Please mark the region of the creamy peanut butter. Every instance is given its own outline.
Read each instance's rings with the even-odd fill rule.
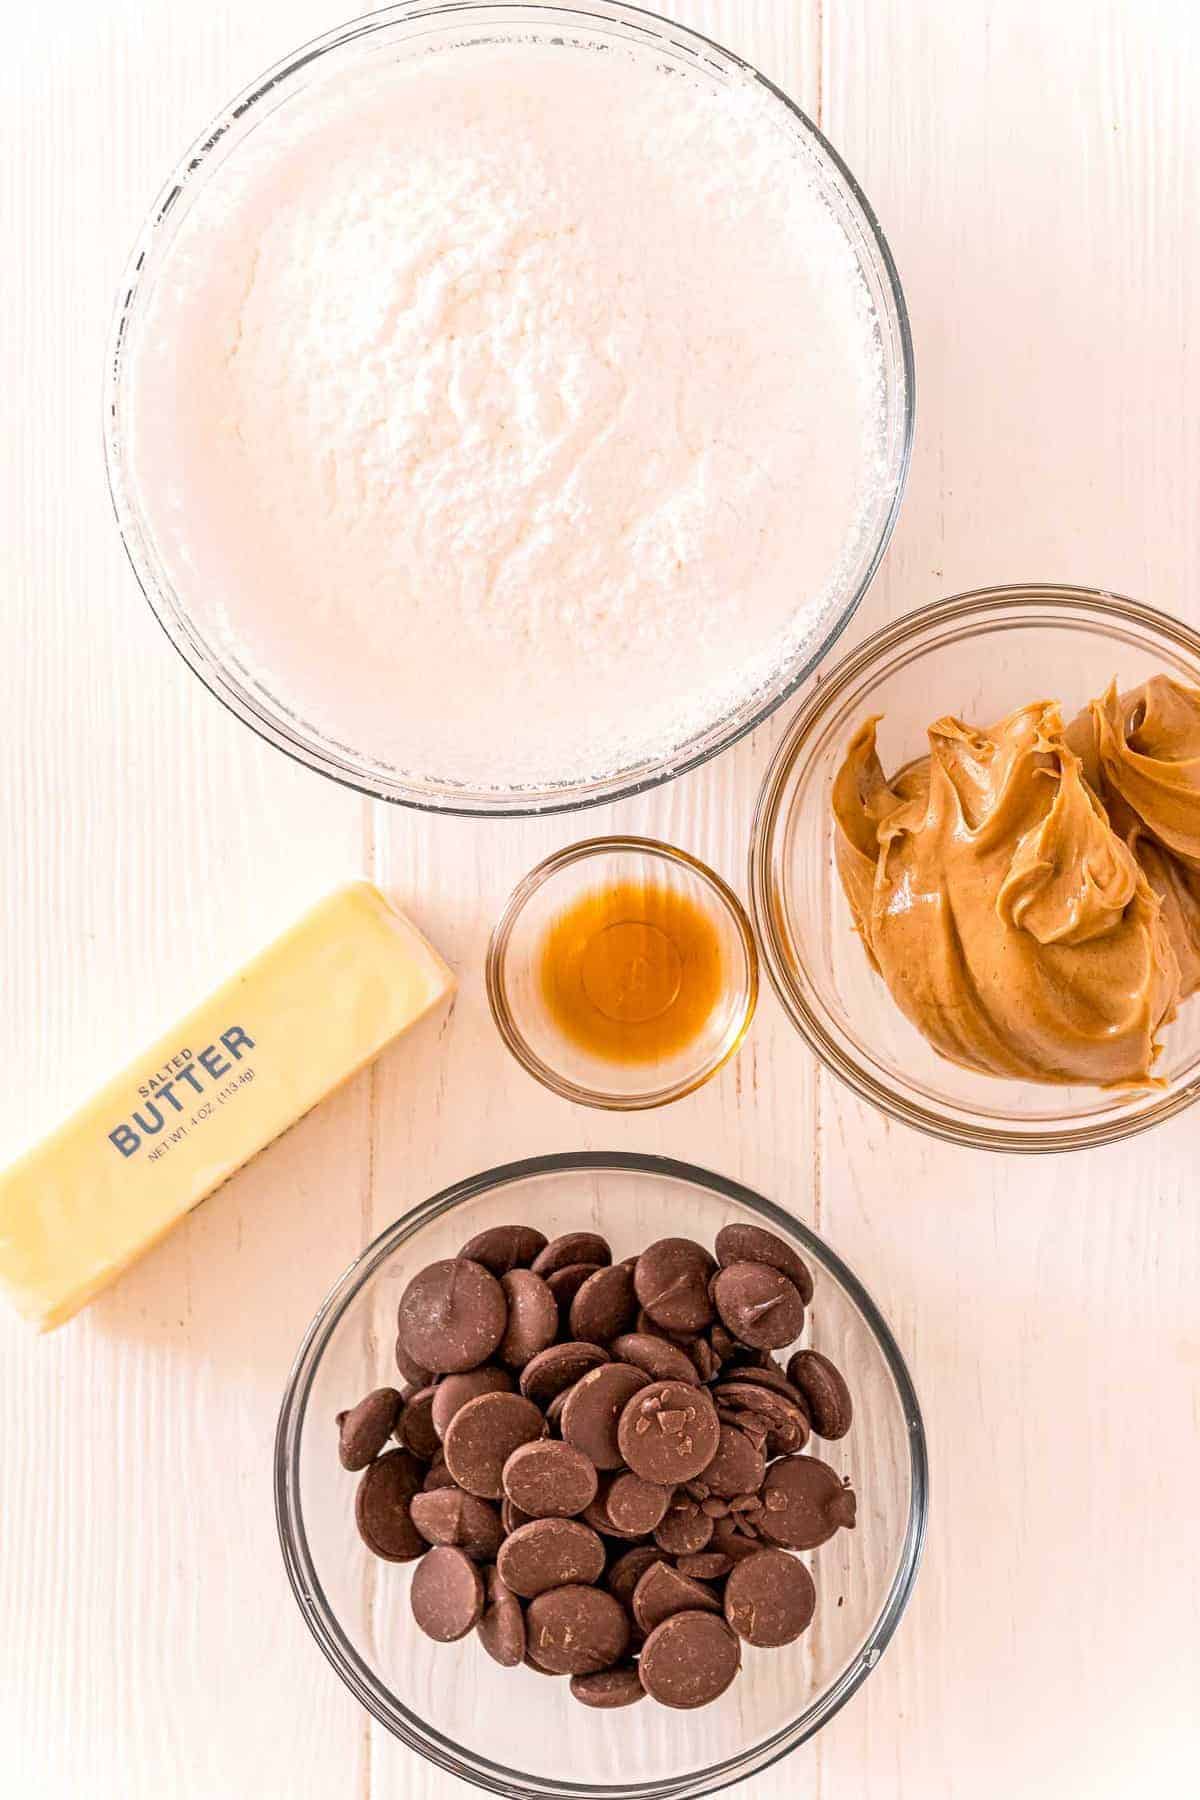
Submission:
[[[1160,675],[1121,697],[1114,682],[1104,696],[1092,702],[1068,728],[1067,741],[1082,758],[1087,781],[1102,797],[1113,826],[1133,850],[1163,906],[1164,919],[1180,968],[1180,998],[1186,998],[1200,987],[1200,691]]]
[[[930,754],[887,780],[876,752],[876,718],[856,732],[834,785],[838,867],[866,952],[903,1012],[942,1055],[981,1072],[1045,1083],[1151,1084],[1160,1031],[1174,1016],[1178,1001],[1200,986],[1200,691],[1159,675],[1123,697],[1114,685],[1066,728],[1057,704],[1037,700],[984,730],[947,716],[928,728]]]

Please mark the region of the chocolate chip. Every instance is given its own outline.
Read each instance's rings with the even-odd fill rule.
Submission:
[[[522,1393],[544,1408],[557,1396],[572,1386],[586,1374],[610,1360],[606,1351],[592,1344],[570,1341],[551,1346],[536,1356],[522,1369],[519,1384]]]
[[[762,1547],[756,1536],[749,1537],[744,1534],[735,1515],[716,1522],[712,1540],[714,1552],[719,1551],[735,1563],[759,1552]]]
[[[645,1538],[645,1533],[624,1530],[613,1522],[608,1512],[607,1501],[610,1486],[615,1477],[612,1472],[602,1472],[599,1477],[599,1485],[597,1493],[582,1515],[583,1520],[595,1530],[603,1535],[622,1540],[637,1541]]]
[[[834,1440],[844,1437],[850,1429],[853,1416],[852,1399],[844,1377],[830,1360],[815,1350],[805,1349],[795,1353],[788,1363],[788,1377],[804,1396],[814,1431],[823,1439]]]
[[[698,1553],[707,1547],[713,1535],[713,1520],[700,1511],[700,1505],[693,1501],[683,1501],[677,1498],[654,1533],[655,1542],[662,1549],[674,1555]]]
[[[779,1647],[795,1641],[809,1626],[815,1609],[816,1595],[812,1577],[801,1561],[782,1550],[764,1549],[738,1563],[730,1574],[724,1592],[724,1616],[731,1627],[745,1641],[758,1647]]]
[[[713,1402],[706,1390],[671,1381],[652,1383],[628,1401],[621,1414],[617,1434],[619,1458],[645,1480],[670,1487],[704,1472],[718,1445],[719,1423]]]
[[[698,1332],[712,1322],[714,1315],[708,1292],[708,1280],[717,1265],[711,1255],[698,1244],[687,1238],[664,1238],[647,1247],[639,1256],[634,1273],[636,1294],[642,1308],[656,1324],[671,1332]]]
[[[422,1483],[422,1491],[431,1492],[446,1488],[453,1488],[457,1486],[445,1465],[444,1455],[439,1448],[431,1462]]]
[[[436,1386],[431,1406],[432,1424],[439,1439],[443,1439],[453,1416],[463,1405],[487,1392],[512,1392],[514,1385],[513,1377],[506,1371],[490,1364],[479,1369],[444,1377]]]
[[[642,1371],[622,1363],[607,1363],[583,1376],[569,1391],[560,1417],[563,1438],[589,1457],[598,1469],[617,1469],[627,1460],[618,1441],[618,1423],[626,1406],[636,1393],[647,1387],[647,1378]]]
[[[412,1560],[424,1554],[427,1546],[410,1518],[410,1502],[421,1487],[423,1471],[420,1463],[406,1450],[399,1449],[385,1453],[370,1464],[361,1477],[356,1494],[355,1511],[358,1530],[369,1549],[384,1560],[400,1562]]]
[[[573,1697],[592,1708],[613,1709],[632,1704],[646,1697],[636,1665],[629,1663],[593,1673],[573,1676],[570,1681],[570,1691]]]
[[[354,1407],[337,1415],[336,1421],[339,1432],[339,1457],[344,1470],[355,1472],[362,1470],[379,1455],[394,1429],[401,1403],[400,1393],[392,1387],[381,1387],[368,1394]]]
[[[701,1334],[697,1332],[682,1332],[668,1331],[654,1321],[644,1308],[639,1308],[634,1328],[637,1334],[657,1337],[687,1351]]]
[[[764,1450],[769,1432],[766,1422],[761,1418],[747,1411],[718,1404],[718,1417],[720,1422],[742,1431],[757,1448]]]
[[[643,1632],[650,1633],[665,1618],[677,1612],[699,1609],[720,1611],[719,1603],[712,1591],[666,1562],[658,1562],[648,1567],[637,1583],[632,1598],[632,1615]]]
[[[569,1327],[573,1339],[605,1345],[629,1329],[637,1314],[638,1307],[632,1272],[624,1263],[597,1269],[580,1285],[570,1304]]]
[[[718,1551],[710,1551],[678,1558],[675,1566],[680,1573],[696,1580],[715,1580],[724,1578],[730,1571],[733,1566],[733,1561],[726,1553]]]
[[[418,1531],[430,1544],[452,1546],[462,1549],[476,1561],[491,1561],[498,1552],[504,1536],[500,1515],[496,1507],[472,1494],[451,1486],[415,1494],[410,1503],[410,1516]]]
[[[571,1265],[588,1264],[595,1266],[606,1266],[612,1263],[612,1251],[606,1240],[597,1234],[588,1232],[574,1232],[561,1235],[549,1241],[531,1263],[532,1270],[544,1278]]]
[[[731,1509],[727,1500],[710,1496],[700,1502],[700,1511],[711,1519],[716,1520],[727,1515]]]
[[[571,1584],[543,1592],[532,1599],[526,1611],[526,1627],[530,1648],[541,1666],[553,1672],[576,1675],[596,1673],[621,1661],[629,1649],[631,1633],[627,1614],[615,1597],[600,1587]]]
[[[610,1567],[604,1579],[604,1584],[627,1609],[631,1607],[633,1594],[642,1575],[654,1564],[665,1560],[664,1553],[652,1545],[639,1545],[622,1554]]]
[[[507,1459],[519,1445],[537,1440],[547,1432],[543,1415],[532,1402],[518,1394],[495,1392],[481,1395],[456,1411],[450,1422],[443,1445],[447,1468],[461,1487],[483,1498],[499,1500],[503,1493],[502,1470]]]
[[[717,1260],[724,1267],[741,1261],[764,1264],[782,1272],[796,1287],[805,1306],[812,1302],[814,1291],[813,1277],[807,1265],[796,1251],[778,1236],[758,1226],[743,1223],[726,1225],[717,1233],[715,1244]]]
[[[497,1556],[497,1567],[501,1577],[511,1590],[524,1598],[531,1598],[562,1585],[595,1582],[603,1571],[606,1559],[603,1545],[597,1533],[575,1519],[543,1518],[522,1526],[506,1538]]]
[[[398,1336],[395,1344],[394,1355],[395,1362],[406,1383],[415,1389],[428,1385],[432,1378],[432,1372],[409,1356]]]
[[[524,1666],[541,1675],[557,1677],[559,1672],[543,1668],[532,1654],[527,1638],[525,1654],[523,1660]]]
[[[439,1545],[428,1552],[415,1573],[410,1591],[410,1604],[416,1622],[427,1635],[440,1642],[452,1642],[464,1636],[476,1626],[482,1614],[484,1603],[484,1584],[478,1568],[460,1549]]]
[[[433,1384],[417,1391],[404,1407],[396,1429],[397,1440],[423,1461],[431,1461],[439,1447],[439,1437],[434,1425],[432,1409],[437,1389]]]
[[[545,1278],[546,1285],[554,1297],[558,1311],[559,1327],[565,1336],[571,1335],[569,1322],[572,1303],[581,1286],[597,1271],[598,1266],[594,1264],[574,1264],[555,1271]]]
[[[769,1426],[764,1447],[768,1459],[793,1454],[803,1449],[810,1439],[810,1422],[806,1408],[796,1407],[788,1411],[787,1418],[768,1421]],[[760,1417],[757,1424],[763,1423]]]
[[[653,1484],[630,1472],[622,1472],[613,1476],[605,1495],[605,1508],[612,1525],[622,1536],[643,1536],[653,1531],[666,1514],[673,1492],[671,1488]]]
[[[673,1380],[692,1385],[699,1385],[698,1371],[689,1353],[662,1336],[629,1331],[613,1339],[610,1347],[613,1357],[640,1369],[652,1380]]]
[[[775,1543],[796,1550],[812,1549],[829,1540],[840,1527],[854,1528],[857,1505],[853,1491],[845,1486],[834,1470],[815,1457],[795,1455],[774,1463],[768,1470],[763,1490],[763,1514],[758,1523],[763,1534]]]
[[[468,1260],[444,1260],[425,1267],[408,1284],[401,1298],[398,1313],[398,1340],[413,1361],[439,1373],[457,1372],[478,1367],[492,1356],[504,1333],[508,1309],[499,1282],[481,1265]]]
[[[793,1342],[804,1328],[804,1307],[796,1286],[781,1271],[762,1263],[736,1262],[722,1269],[713,1282],[713,1299],[727,1329],[742,1342],[759,1349],[779,1348]]]
[[[704,1471],[704,1480],[714,1495],[728,1499],[748,1491],[756,1491],[762,1484],[766,1466],[763,1451],[741,1430],[727,1424],[721,1424],[716,1452]]]
[[[569,1390],[557,1395],[550,1401],[545,1410],[545,1415],[548,1427],[552,1433],[561,1436],[561,1416]]]
[[[714,1379],[720,1371],[721,1364],[708,1339],[702,1336],[690,1345],[687,1353],[696,1370],[701,1382],[706,1383]]]
[[[749,1363],[739,1365],[727,1372],[727,1378],[768,1389],[806,1410],[807,1404],[802,1393],[771,1360],[765,1367]]]
[[[546,1247],[547,1239],[540,1231],[525,1225],[503,1225],[486,1228],[467,1241],[458,1253],[459,1258],[476,1261],[498,1278],[519,1267],[528,1267]]]
[[[596,1496],[598,1479],[595,1467],[587,1456],[565,1442],[545,1439],[522,1445],[511,1454],[503,1467],[502,1480],[506,1495],[529,1518],[552,1516],[570,1517],[582,1513]]]
[[[484,1609],[477,1626],[477,1634],[486,1652],[503,1667],[516,1667],[525,1659],[526,1637],[523,1610],[519,1600],[503,1582],[493,1565],[484,1571],[485,1591]]]
[[[767,1388],[741,1380],[721,1381],[711,1390],[720,1415],[726,1422],[733,1423],[755,1438],[763,1438],[768,1455],[787,1455],[801,1449],[809,1436],[809,1419],[806,1405]]]
[[[692,1709],[712,1701],[727,1689],[741,1668],[738,1640],[720,1617],[705,1611],[679,1612],[664,1620],[650,1635],[642,1651],[639,1665],[641,1682],[649,1694],[661,1703],[676,1709]]]
[[[521,1268],[504,1273],[500,1280],[508,1309],[507,1327],[496,1352],[499,1361],[514,1369],[523,1368],[538,1354],[554,1343],[559,1330],[559,1309],[555,1296],[546,1282],[530,1270]]]
[[[532,1515],[525,1513],[523,1509],[515,1505],[507,1495],[501,1500],[501,1516],[502,1524],[505,1534],[509,1535],[522,1525],[532,1522]]]

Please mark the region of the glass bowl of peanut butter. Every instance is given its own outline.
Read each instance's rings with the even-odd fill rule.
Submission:
[[[933,603],[884,627],[832,669],[810,693],[775,756],[758,800],[749,861],[752,910],[766,971],[794,1025],[829,1069],[889,1115],[946,1140],[1009,1152],[1065,1151],[1114,1141],[1176,1115],[1200,1094],[1200,633],[1143,603],[1101,590],[1034,585],[980,590]]]

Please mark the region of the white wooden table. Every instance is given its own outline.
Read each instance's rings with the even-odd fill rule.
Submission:
[[[339,20],[338,0],[65,0],[26,8],[1,60],[3,277],[0,671],[4,904],[0,1154],[15,1153],[233,964],[340,877],[365,871],[394,888],[461,973],[461,997],[443,1035],[418,1034],[228,1185],[74,1326],[46,1341],[0,1320],[0,1788],[6,1795],[97,1800],[442,1800],[457,1788],[370,1725],[314,1648],[290,1596],[276,1547],[270,1488],[271,1439],[281,1386],[303,1326],[334,1275],[386,1221],[449,1180],[522,1153],[587,1145],[680,1153],[761,1187],[824,1231],[885,1305],[915,1372],[930,1429],[935,1505],[925,1568],[899,1637],[864,1691],[815,1743],[753,1785],[755,1800],[1001,1800],[1194,1792],[1200,1736],[1198,1115],[1105,1153],[1022,1162],[940,1147],[883,1121],[818,1072],[768,994],[741,1059],[703,1093],[661,1113],[623,1120],[569,1107],[539,1090],[503,1051],[487,1015],[480,972],[488,927],[514,879],[548,850],[597,829],[649,830],[698,852],[743,888],[749,809],[781,719],[707,769],[641,800],[578,820],[474,824],[376,807],[309,775],[257,741],[203,692],[157,630],[126,566],[106,500],[99,427],[102,353],[116,279],[150,197],[182,146],[232,91],[287,48]],[[855,631],[954,589],[1023,577],[1102,582],[1200,619],[1200,15],[1190,0],[678,0],[671,11],[749,56],[814,114],[864,183],[896,251],[912,314],[920,383],[916,456],[900,528]]]

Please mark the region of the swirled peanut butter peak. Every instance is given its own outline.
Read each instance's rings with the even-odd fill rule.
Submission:
[[[1151,1083],[1161,1030],[1200,983],[1200,690],[1159,675],[1122,696],[1114,683],[1065,727],[1057,702],[1034,701],[986,729],[946,716],[928,728],[929,755],[886,777],[876,751],[876,717],[858,727],[833,785],[839,871],[864,948],[903,1012],[941,1054],[964,1066],[998,1076],[1063,1084],[1144,1085]]]

